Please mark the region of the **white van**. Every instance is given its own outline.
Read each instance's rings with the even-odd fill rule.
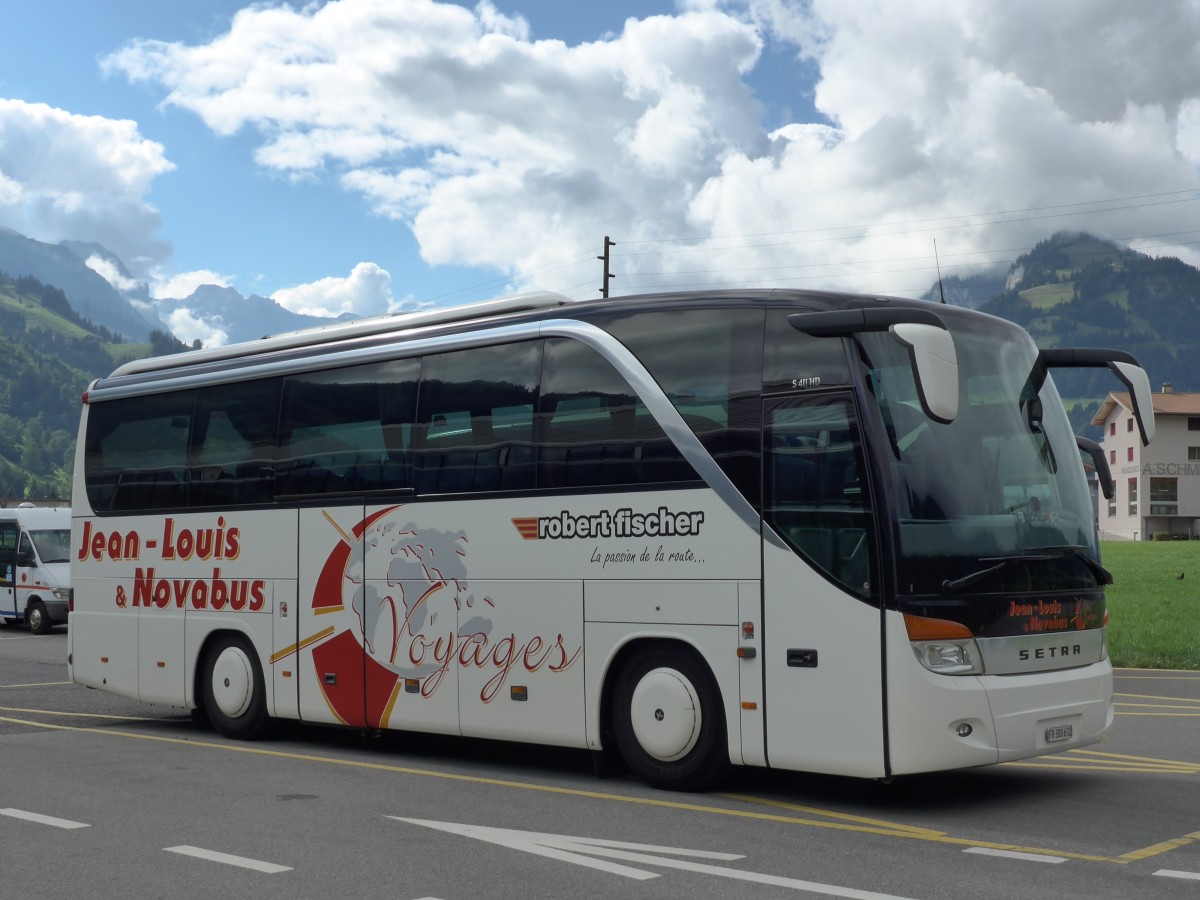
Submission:
[[[71,530],[70,508],[38,508],[26,502],[13,509],[0,509],[0,620],[10,625],[25,623],[34,634],[47,634],[54,624],[64,624],[68,621]]]

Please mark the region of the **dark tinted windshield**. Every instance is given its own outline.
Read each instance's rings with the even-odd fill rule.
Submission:
[[[923,415],[904,349],[887,333],[861,335],[870,363],[870,381],[887,439],[880,448],[899,533],[898,592],[902,594],[943,594],[945,583],[995,567],[991,574],[971,580],[971,592],[1081,590],[1096,588],[1096,574],[1075,552],[1061,552],[1061,548],[1082,548],[1083,555],[1098,560],[1091,502],[1074,437],[1054,384],[1039,367],[1037,347],[1023,331],[997,318],[945,316],[956,342],[960,379],[960,411],[954,423],[940,425]],[[1016,556],[1017,561],[995,566],[997,560]]]

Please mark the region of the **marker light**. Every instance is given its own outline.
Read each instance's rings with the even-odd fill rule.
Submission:
[[[970,629],[960,623],[948,620],[904,614],[905,623],[914,654],[919,662],[927,669],[935,673],[951,675],[982,674],[983,670],[977,646]]]

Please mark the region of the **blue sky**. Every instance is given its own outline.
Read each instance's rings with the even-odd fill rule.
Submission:
[[[1167,0],[1144,7],[1108,0],[982,4],[965,0],[658,0],[596,4],[509,0],[452,6],[432,0],[353,0],[285,5],[224,0],[42,0],[5,9],[6,50],[0,57],[0,224],[42,240],[91,239],[111,248],[155,295],[179,297],[206,280],[271,297],[300,312],[369,314],[431,303],[460,303],[527,288],[551,288],[579,298],[597,294],[601,238],[614,237],[614,291],[755,284],[917,294],[934,283],[934,240],[945,272],[968,275],[1002,266],[1058,228],[1084,229],[1195,263],[1197,167],[1200,157],[1200,13],[1194,0]],[[211,323],[173,322],[184,339],[222,340]]]

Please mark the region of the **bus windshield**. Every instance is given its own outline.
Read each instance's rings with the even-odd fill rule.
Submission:
[[[36,549],[39,558],[43,564],[60,563],[70,562],[70,544],[71,532],[66,529],[55,529],[53,530],[36,530],[29,532],[32,541]]]
[[[897,528],[897,594],[912,595],[1079,590],[1094,590],[1107,575],[1100,567],[1090,498],[1075,439],[1054,385],[1039,362],[1037,346],[1021,329],[991,317],[945,316],[954,337],[960,369],[960,410],[954,422],[942,425],[923,415],[910,367],[901,346],[886,334],[861,334],[869,365],[869,381],[886,439],[879,448]]]

